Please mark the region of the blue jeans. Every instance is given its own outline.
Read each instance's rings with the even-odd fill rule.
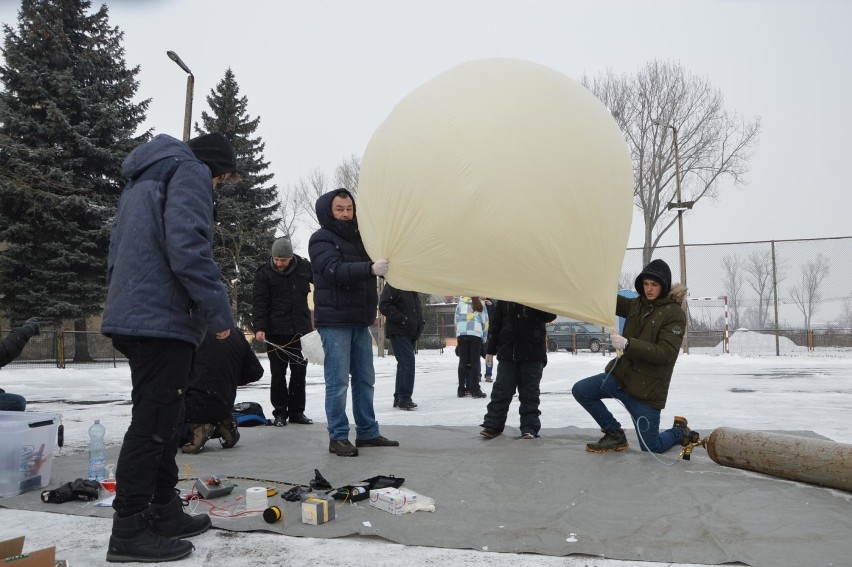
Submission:
[[[0,411],[25,411],[26,407],[26,399],[22,396],[16,394],[6,393],[0,393]]]
[[[393,399],[397,402],[402,402],[411,401],[413,391],[415,376],[415,348],[416,338],[409,336],[391,336],[390,340],[397,363],[395,391]]]
[[[638,401],[619,387],[615,377],[606,372],[577,381],[571,390],[575,399],[593,418],[602,430],[608,431],[622,428],[621,424],[612,414],[601,400],[611,398],[618,400],[624,405],[633,420],[642,450],[661,454],[682,440],[683,431],[671,429],[659,432],[660,410]]]
[[[345,327],[319,327],[317,330],[321,338],[324,352],[325,406],[329,436],[333,440],[341,440],[348,439],[350,428],[346,410],[347,395],[351,374],[352,397],[352,406],[356,427],[356,438],[364,440],[379,437],[379,427],[375,417],[373,404],[375,377],[372,356],[372,338],[367,327],[347,326]]]

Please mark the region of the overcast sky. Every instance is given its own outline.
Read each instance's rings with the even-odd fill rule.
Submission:
[[[276,0],[108,0],[111,23],[124,31],[127,64],[141,66],[139,97],[152,99],[146,125],[160,133],[182,136],[186,74],[166,56],[167,49],[176,51],[196,76],[193,123],[207,107],[205,98],[230,66],[248,102],[248,114],[261,117],[260,132],[276,183],[283,188],[319,167],[332,175],[334,166],[347,156],[362,154],[374,130],[405,95],[439,73],[468,60],[487,57],[515,57],[546,65],[574,78],[603,72],[634,73],[652,59],[673,60],[723,91],[727,108],[749,120],[760,116],[763,128],[744,187],[724,186],[718,201],[703,200],[684,216],[686,244],[851,235],[852,195],[845,166],[850,156],[852,56],[852,3],[841,0],[676,0],[517,0]],[[0,0],[0,20],[16,26],[19,1]],[[641,246],[641,217],[634,217],[629,246]],[[671,230],[662,244],[677,244],[677,230]],[[296,250],[306,252],[306,241]]]

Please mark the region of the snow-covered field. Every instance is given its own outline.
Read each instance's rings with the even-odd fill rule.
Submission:
[[[745,428],[812,431],[839,442],[852,443],[852,351],[813,356],[788,348],[781,357],[747,358],[739,355],[709,356],[694,351],[679,358],[662,423],[668,422],[675,414],[687,416],[692,427],[704,433],[721,426]],[[635,566],[657,567],[663,564],[620,561],[587,557],[552,557],[404,546],[380,541],[357,538],[330,540],[291,537],[266,533],[234,533],[213,530],[193,539],[197,549],[190,557],[177,563],[189,567],[230,567],[241,564],[241,548],[268,550],[269,565],[353,565],[397,566],[403,562],[412,565],[516,566],[520,565],[612,567]],[[125,366],[117,368],[7,369],[0,371],[0,387],[28,398],[30,411],[62,413],[65,430],[65,452],[83,451],[88,445],[87,428],[97,418],[107,426],[107,444],[119,444],[129,420],[129,369]],[[488,400],[455,397],[457,358],[448,350],[419,352],[414,397],[420,408],[412,412],[391,408],[396,361],[391,357],[374,359],[377,375],[375,405],[379,423],[414,425],[479,425]],[[107,565],[105,558],[110,520],[61,514],[24,512],[0,508],[0,540],[27,533],[27,550],[56,545],[58,558],[68,558],[74,567]],[[608,358],[598,354],[551,353],[542,381],[542,424],[544,429],[567,426],[594,427],[594,422],[574,401],[569,391],[576,380],[601,371]],[[317,422],[313,427],[324,427],[322,368],[309,365],[306,414]],[[259,382],[239,391],[237,401],[258,401],[270,416],[268,360],[261,358],[267,372]],[[732,336],[731,353],[740,352],[738,341],[766,339],[741,332]],[[519,425],[515,405],[510,410],[508,427]],[[622,407],[611,406],[623,422],[630,421]]]

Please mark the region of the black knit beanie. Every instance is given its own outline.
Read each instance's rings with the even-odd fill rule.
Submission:
[[[199,136],[188,141],[188,145],[196,157],[210,168],[212,177],[217,177],[224,174],[236,171],[236,165],[234,147],[221,133],[211,133]]]
[[[660,298],[666,297],[669,293],[671,289],[671,271],[667,263],[662,260],[656,259],[648,263],[637,277],[635,281],[635,288],[640,296],[644,296],[643,280],[650,279],[659,283],[662,287]]]

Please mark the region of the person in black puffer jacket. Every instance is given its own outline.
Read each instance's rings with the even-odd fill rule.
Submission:
[[[389,284],[385,284],[378,307],[387,320],[386,333],[391,342],[394,355],[397,361],[396,379],[393,406],[405,410],[413,410],[418,406],[412,399],[415,376],[415,352],[416,342],[423,330],[425,323],[423,319],[419,293],[412,291],[400,290]]]
[[[325,406],[330,441],[329,452],[340,456],[353,457],[358,455],[358,447],[376,447],[399,446],[398,442],[389,440],[380,435],[373,404],[375,377],[373,362],[372,337],[368,328],[375,322],[378,299],[376,276],[385,276],[390,266],[386,259],[372,261],[364,247],[358,227],[354,200],[348,190],[341,188],[324,194],[317,199],[315,209],[321,228],[312,234],[309,243],[309,253],[313,269],[315,287],[314,298],[314,322],[322,341],[324,354]],[[346,401],[351,377],[352,389],[352,408],[356,425],[356,442],[354,447],[348,439],[350,428],[346,410]]]
[[[491,400],[482,424],[481,435],[489,439],[500,435],[504,429],[509,407],[516,391],[519,399],[520,428],[523,440],[537,438],[541,427],[540,418],[540,383],[544,366],[547,365],[545,324],[555,320],[556,315],[513,302],[500,300],[496,302],[490,324],[488,344],[486,350],[486,365],[490,365],[495,354],[498,360],[497,377],[491,392]]]
[[[240,437],[237,424],[232,415],[238,387],[257,381],[262,377],[264,370],[242,331],[234,327],[227,339],[219,340],[210,332],[200,345],[194,357],[191,376],[185,397],[185,431],[182,453],[195,454],[201,451],[209,438],[219,438],[223,448],[233,448]]]
[[[276,239],[271,248],[271,257],[256,270],[253,287],[252,325],[257,340],[266,343],[271,373],[270,399],[273,406],[274,426],[286,426],[287,422],[306,425],[314,422],[304,415],[306,403],[306,360],[302,354],[301,337],[312,331],[311,315],[307,300],[313,280],[311,263],[306,259],[294,254],[290,238],[283,237]],[[288,365],[290,369],[289,389],[286,376]]]
[[[37,318],[31,318],[19,327],[14,328],[10,331],[9,335],[0,341],[0,368],[11,362],[19,356],[31,337],[40,334],[40,327]],[[17,394],[7,393],[0,387],[0,411],[25,411],[26,407],[26,399],[22,396]]]
[[[616,334],[611,335],[612,346],[624,352],[621,356],[609,362],[604,373],[577,381],[572,390],[573,396],[595,420],[605,435],[598,442],[586,444],[586,449],[591,452],[623,451],[628,445],[625,433],[618,421],[601,400],[614,397],[624,405],[634,422],[642,450],[661,453],[688,438],[690,434],[685,417],[675,417],[673,428],[660,432],[659,428],[661,411],[665,406],[673,369],[679,353],[686,325],[685,313],[681,306],[686,294],[686,288],[680,284],[672,285],[670,268],[663,260],[652,260],[635,279],[635,287],[640,296],[632,299],[617,295],[616,314],[626,319],[622,335]]]

